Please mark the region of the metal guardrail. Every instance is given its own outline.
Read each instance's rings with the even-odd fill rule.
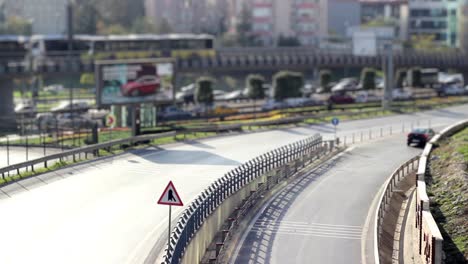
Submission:
[[[374,250],[375,264],[381,263],[381,257],[379,249],[381,246],[383,230],[383,221],[388,208],[389,208],[391,199],[394,191],[400,181],[410,174],[417,171],[419,162],[419,154],[403,164],[397,169],[395,171],[386,182],[384,191],[379,199],[379,203],[376,210],[375,224],[374,241]]]
[[[34,170],[34,166],[43,163],[46,168],[48,167],[48,161],[59,160],[68,157],[73,157],[73,161],[76,162],[76,156],[79,155],[84,154],[86,159],[89,154],[96,156],[100,155],[99,154],[99,150],[108,149],[114,146],[127,144],[131,146],[141,142],[145,142],[161,138],[175,136],[177,132],[169,132],[165,133],[148,135],[143,135],[122,139],[114,140],[106,142],[73,149],[64,151],[60,153],[49,155],[43,157],[28,161],[15,164],[0,168],[0,172],[4,180],[6,179],[6,175],[15,170],[17,174],[21,178],[20,170],[25,169],[30,167],[33,172]]]
[[[170,242],[167,246],[163,259],[163,263],[170,264],[180,263],[185,251],[192,239],[208,217],[229,197],[237,192],[252,181],[272,170],[299,158],[306,156],[321,147],[323,143],[321,136],[316,135],[307,139],[278,148],[253,159],[232,170],[216,181],[212,184],[193,201],[183,213],[171,234]]]

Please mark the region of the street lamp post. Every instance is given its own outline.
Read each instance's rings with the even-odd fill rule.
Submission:
[[[67,59],[67,63],[68,71],[72,72],[72,62],[71,62],[73,47],[73,4],[71,0],[68,0],[67,3],[66,9],[67,25],[67,38],[68,46]],[[73,92],[72,83],[73,82],[69,81],[69,91],[70,109],[71,125],[73,141],[73,146],[75,143],[74,131],[75,129],[74,125],[73,104]]]

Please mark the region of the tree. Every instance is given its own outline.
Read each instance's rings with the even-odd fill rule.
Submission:
[[[265,81],[265,79],[260,75],[259,75],[252,74],[247,76],[246,81],[246,85],[248,89],[248,98],[253,99],[254,109],[254,113],[256,110],[256,100],[259,99],[263,99],[265,96],[263,85]]]
[[[141,34],[157,33],[157,28],[155,25],[148,21],[146,17],[140,17],[135,20],[132,25],[131,30],[132,33]]]
[[[251,32],[252,31],[251,12],[248,8],[246,4],[243,4],[240,16],[240,21],[237,25],[236,27],[237,35],[237,42],[242,46],[250,46],[254,44],[255,43],[255,39]]]
[[[78,0],[74,6],[74,27],[75,33],[80,34],[97,34],[97,23],[99,15],[96,5],[94,0]]]
[[[105,25],[119,25],[125,28],[130,29],[137,18],[144,17],[144,0],[96,0],[95,3],[101,19]]]
[[[0,24],[0,34],[24,35],[31,35],[32,33],[32,26],[31,22],[27,20],[20,17],[15,16],[11,16],[6,19],[5,23]]]
[[[128,32],[128,30],[122,26],[118,24],[114,24],[107,26],[106,26],[102,23],[98,23],[98,32],[99,34],[110,35],[118,35],[127,34]]]
[[[273,96],[276,100],[281,101],[287,98],[301,97],[301,90],[304,84],[304,78],[302,74],[295,72],[283,71],[274,75],[273,80]]]
[[[196,85],[194,97],[195,101],[198,103],[204,104],[205,106],[210,105],[213,103],[214,99],[213,92],[213,88],[215,81],[214,79],[207,77],[201,77],[196,81]]]
[[[94,85],[95,83],[95,81],[94,74],[90,73],[83,73],[80,78],[80,84],[85,85]]]
[[[364,68],[361,73],[361,77],[362,87],[364,90],[371,90],[376,88],[375,80],[376,76],[376,72],[374,69],[368,68]]]
[[[330,84],[332,78],[331,73],[329,70],[321,70],[319,74],[320,81],[320,85],[325,92],[330,92],[330,88],[331,88],[329,84]]]
[[[173,31],[169,23],[166,18],[162,17],[156,24],[156,33],[159,34],[167,34],[172,32]]]

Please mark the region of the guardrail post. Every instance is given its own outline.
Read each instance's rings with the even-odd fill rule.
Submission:
[[[369,138],[371,141],[372,137],[372,131],[373,130],[369,129]]]
[[[363,131],[361,131],[360,138],[360,142],[363,142]]]
[[[380,137],[383,137],[383,128],[380,128]]]
[[[392,130],[392,126],[390,126],[390,135],[392,135],[393,134]]]
[[[352,136],[352,144],[355,144],[355,133],[353,133]]]

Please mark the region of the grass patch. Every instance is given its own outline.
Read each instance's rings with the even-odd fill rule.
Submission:
[[[444,238],[443,248],[446,255],[446,263],[464,263],[468,258],[468,173],[468,127],[442,142],[439,147],[432,152],[431,173],[427,180],[428,193],[431,199],[431,210],[440,229]]]

